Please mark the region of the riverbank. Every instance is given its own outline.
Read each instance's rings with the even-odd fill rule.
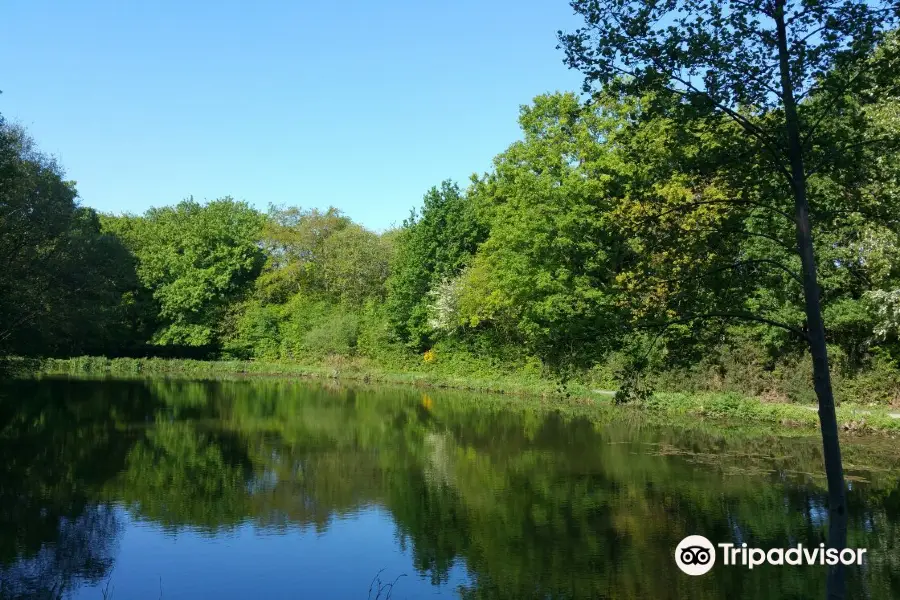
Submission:
[[[466,378],[434,372],[391,371],[361,361],[339,361],[321,365],[306,365],[279,362],[178,360],[150,358],[133,359],[129,358],[79,357],[68,359],[50,359],[22,364],[22,374],[49,375],[134,377],[154,376],[198,378],[232,378],[260,376],[322,379],[449,389],[542,399],[553,408],[563,409],[577,407],[579,412],[614,407],[613,391],[591,389],[579,383],[562,386],[557,382],[543,378],[518,375],[492,378]],[[627,407],[655,415],[671,415],[791,428],[814,429],[819,426],[816,405],[769,402],[759,398],[731,393],[701,393],[657,392],[647,400],[631,403]],[[839,425],[846,433],[875,433],[900,434],[900,413],[884,407],[844,403],[836,408]]]

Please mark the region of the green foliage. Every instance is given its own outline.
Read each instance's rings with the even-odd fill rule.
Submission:
[[[204,346],[217,344],[220,336],[218,326],[230,303],[241,297],[259,274],[264,258],[258,244],[264,218],[245,203],[223,198],[203,205],[190,198],[173,207],[152,208],[142,217],[127,216],[107,219],[106,227],[125,243],[137,259],[137,272],[143,285],[150,290],[158,306],[160,326],[153,335],[152,343],[162,345]]]
[[[62,168],[52,159],[41,154],[23,129],[4,122],[0,116],[0,267],[0,355],[45,355],[111,351],[130,336],[123,322],[127,312],[126,296],[136,285],[129,255],[117,240],[102,233],[97,215],[92,210],[78,206],[75,183],[64,180]]]
[[[595,99],[627,123],[606,139],[621,155],[630,175],[614,214],[628,239],[635,261],[618,274],[622,301],[636,326],[662,331],[663,356],[689,364],[703,348],[715,347],[728,337],[730,323],[744,321],[776,359],[798,351],[803,340],[821,357],[818,378],[828,376],[820,323],[824,316],[826,339],[838,347],[852,365],[862,364],[872,340],[875,317],[862,298],[878,298],[886,276],[897,233],[897,144],[890,134],[896,90],[896,36],[889,32],[900,16],[892,3],[746,2],[637,2],[611,0],[572,3],[586,24],[571,34],[559,34],[569,65],[585,73],[585,91],[599,84]],[[820,391],[823,402],[831,403],[827,384]],[[810,218],[816,229],[810,243]]]
[[[861,88],[852,86],[835,72],[869,58],[885,33],[897,25],[900,15],[895,2],[852,0],[837,3],[818,0],[761,2],[694,0],[659,2],[652,0],[571,0],[572,9],[584,18],[585,24],[571,33],[558,32],[569,66],[584,72],[586,92],[595,84],[612,86],[617,92],[640,96],[650,90],[677,89],[691,107],[701,110],[742,107],[758,114],[783,107],[779,53],[778,18],[786,28],[785,41],[789,71],[788,88],[800,98],[813,87],[839,93],[851,93]]]
[[[352,313],[332,313],[328,318],[318,323],[304,334],[302,340],[302,347],[305,352],[315,356],[341,355],[346,356],[352,354],[357,344],[359,325],[359,319],[357,315]]]
[[[412,212],[397,237],[397,253],[388,282],[388,314],[397,337],[415,350],[425,348],[434,333],[429,325],[429,292],[446,279],[456,277],[469,262],[487,233],[486,228],[472,201],[454,184],[445,180],[439,189],[435,187],[425,194],[421,213]]]
[[[622,260],[624,241],[607,221],[620,175],[616,158],[603,143],[604,131],[615,126],[605,114],[581,103],[573,94],[556,94],[536,98],[533,106],[522,107],[520,122],[525,137],[495,159],[495,172],[477,181],[470,194],[489,220],[489,234],[460,280],[458,319],[469,327],[492,326],[551,363],[589,364],[599,359],[618,337],[613,285]]]
[[[326,296],[337,302],[357,306],[369,299],[381,299],[384,294],[384,284],[388,275],[392,249],[390,245],[384,238],[357,225],[351,224],[330,236],[324,241],[322,249],[322,286]]]
[[[223,350],[229,355],[244,359],[253,358],[264,360],[273,360],[279,358],[282,352],[280,347],[282,311],[278,305],[265,305],[249,302],[237,307],[237,314],[231,316],[230,336],[224,341]]]
[[[331,355],[351,356],[356,354],[362,314],[383,299],[393,246],[390,236],[378,235],[352,222],[335,209],[325,211],[272,207],[262,235],[262,245],[267,254],[266,264],[253,289],[242,302],[233,306],[228,319],[228,331],[223,348],[231,356],[264,360],[324,358]]]
[[[324,212],[315,209],[303,210],[298,207],[281,207],[271,206],[262,235],[262,244],[267,257],[266,266],[257,283],[260,297],[264,302],[282,304],[297,292],[319,293],[324,290],[322,257],[326,242],[331,236],[347,227],[352,222],[338,210],[333,207]]]
[[[23,391],[21,404],[0,397],[0,447],[13,457],[3,469],[0,580],[9,579],[3,565],[51,547],[79,556],[57,575],[23,578],[18,595],[42,595],[44,578],[58,591],[108,572],[116,519],[95,502],[110,499],[166,526],[215,530],[247,521],[326,525],[331,515],[372,502],[389,507],[419,570],[440,581],[464,557],[472,580],[459,591],[463,597],[665,597],[672,589],[641,578],[648,559],[662,552],[659,537],[700,530],[726,533],[743,520],[752,536],[768,543],[810,534],[814,516],[827,508],[789,490],[763,494],[760,507],[795,506],[802,515],[761,519],[743,477],[700,482],[716,493],[704,495],[679,462],[659,466],[625,446],[598,421],[616,401],[666,418],[719,419],[811,429],[816,426],[811,358],[802,352],[820,312],[807,301],[820,296],[840,422],[846,429],[898,430],[886,407],[900,405],[900,37],[896,2],[573,0],[586,25],[560,37],[569,65],[583,71],[590,102],[562,93],[539,96],[520,110],[521,134],[465,192],[449,181],[431,189],[399,230],[372,233],[334,208],[271,207],[267,215],[231,198],[152,209],[141,215],[99,215],[78,205],[75,184],[16,126],[0,123],[0,378],[34,364],[5,357],[77,356],[42,363],[46,373],[219,376],[251,373],[359,379],[543,395],[522,419],[490,420],[426,395],[407,402],[392,390],[386,404],[314,392],[298,403],[288,382],[256,383],[253,398],[236,385],[165,381],[111,388],[71,405],[56,401],[57,383]],[[693,431],[640,445],[718,462],[724,441]],[[198,347],[238,361],[207,362],[80,356],[84,354],[141,355],[149,344],[181,356]],[[86,553],[41,535],[42,526],[60,521],[99,544]],[[895,556],[893,545],[865,537],[891,515],[882,510],[857,516],[851,536],[883,544],[883,556]],[[778,465],[780,486],[794,470],[817,471],[822,457],[818,443],[791,470]],[[781,579],[758,581],[758,597],[782,592]],[[599,564],[615,565],[616,578],[581,577]],[[566,535],[574,551],[559,553],[547,541]],[[804,580],[791,589],[798,598],[821,590]],[[894,581],[868,573],[876,596]],[[739,469],[759,455],[742,446],[736,454]],[[583,419],[564,429],[549,410]],[[812,242],[802,244],[809,221],[815,227]],[[691,515],[713,515],[700,529]],[[717,591],[743,593],[728,583]]]

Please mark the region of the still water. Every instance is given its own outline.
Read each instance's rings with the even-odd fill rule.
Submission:
[[[652,426],[631,416],[596,423],[480,397],[390,388],[349,388],[283,380],[206,381],[41,380],[0,385],[0,598],[148,599],[447,598],[571,599],[604,598],[822,598],[826,567],[763,566],[752,570],[718,566],[702,577],[686,577],[674,565],[673,548],[687,534],[766,548],[824,541],[825,507],[819,440],[813,435],[782,436],[698,423]],[[849,598],[900,598],[900,491],[897,440],[871,437],[845,440],[852,546],[868,548],[868,563],[849,572]]]

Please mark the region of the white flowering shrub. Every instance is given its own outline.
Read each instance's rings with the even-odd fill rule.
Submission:
[[[878,319],[873,331],[873,333],[881,339],[885,338],[890,334],[900,332],[900,289],[895,290],[882,290],[865,292],[866,299],[873,309]]]
[[[432,330],[449,333],[456,329],[460,323],[459,299],[460,295],[462,275],[452,278],[445,278],[431,289],[428,293],[429,300],[428,309],[428,325]]]

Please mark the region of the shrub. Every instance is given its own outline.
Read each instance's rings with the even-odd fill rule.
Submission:
[[[357,314],[349,312],[339,312],[327,317],[325,321],[312,327],[303,337],[303,350],[318,357],[330,355],[350,356],[354,353],[357,343],[359,328],[359,319]]]

